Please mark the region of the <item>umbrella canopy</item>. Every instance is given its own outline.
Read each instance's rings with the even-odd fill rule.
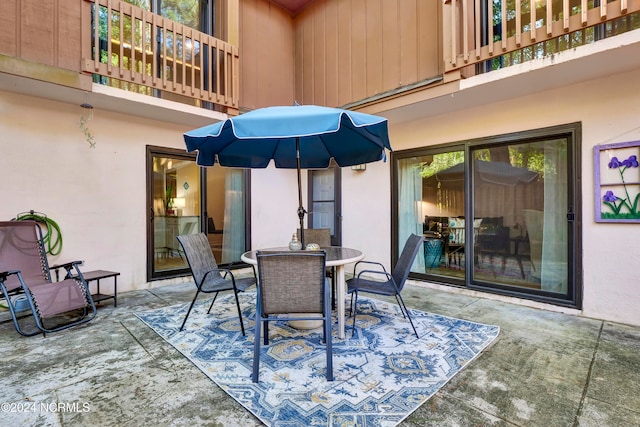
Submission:
[[[385,149],[392,150],[389,140],[387,118],[336,108],[309,105],[277,106],[259,109],[185,133],[184,140],[188,151],[197,151],[197,165],[212,166],[216,161],[223,166],[243,168],[266,168],[272,159],[277,168],[297,168],[299,201],[298,214],[300,221],[301,238],[304,245],[303,224],[304,210],[302,200],[300,169],[322,169],[328,167],[332,158],[341,167],[367,163],[386,159]]]
[[[265,168],[273,158],[276,168],[298,168],[296,143],[299,142],[300,160],[300,168],[327,168],[332,157],[340,167],[372,162],[384,158],[384,148],[391,150],[386,118],[335,108],[307,105],[305,106],[278,106],[259,109],[185,133],[184,137],[188,152],[198,150],[197,163],[203,166],[212,166],[217,158],[220,165],[243,168]]]

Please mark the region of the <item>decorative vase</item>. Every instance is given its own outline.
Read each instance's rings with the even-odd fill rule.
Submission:
[[[302,243],[299,241],[296,233],[295,232],[292,236],[292,239],[289,244],[289,249],[293,251],[301,250],[302,248]]]

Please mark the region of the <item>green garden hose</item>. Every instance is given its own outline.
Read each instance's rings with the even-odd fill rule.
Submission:
[[[59,225],[45,214],[31,210],[31,211],[18,214],[15,219],[17,221],[33,220],[44,226],[46,230],[43,234],[43,243],[45,246],[47,253],[53,256],[58,255],[62,249],[62,237]]]

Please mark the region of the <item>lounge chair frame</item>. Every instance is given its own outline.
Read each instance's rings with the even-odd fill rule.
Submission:
[[[41,229],[36,221],[10,221],[0,222],[0,289],[7,303],[16,331],[25,337],[59,331],[88,322],[96,317],[96,309],[89,288],[79,267],[84,262],[74,261],[49,267]],[[32,315],[36,329],[27,331],[20,324],[21,319],[28,317],[28,313]],[[27,317],[16,307],[15,298],[23,295],[27,302]],[[65,275],[61,281],[52,281],[51,270],[56,271],[56,278],[60,269],[64,269]]]

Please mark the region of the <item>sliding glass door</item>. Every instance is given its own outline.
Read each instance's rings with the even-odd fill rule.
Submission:
[[[248,194],[249,176],[248,171],[217,166],[206,168],[199,167],[195,161],[195,155],[179,150],[156,147],[147,147],[147,206],[148,218],[147,237],[148,280],[180,276],[190,274],[184,254],[177,239],[178,235],[205,233],[217,263],[224,265],[240,261],[240,256],[249,246],[249,213]]]
[[[471,166],[473,170],[473,217],[481,219],[474,248],[477,254],[477,261],[473,266],[473,281],[494,283],[504,287],[528,289],[561,295],[567,295],[569,289],[568,282],[571,275],[569,269],[570,236],[573,222],[569,197],[569,140],[565,138],[552,138],[522,143],[510,143],[487,148],[475,147],[470,150],[475,160]]]
[[[575,175],[579,142],[579,124],[544,129],[476,140],[434,148],[424,148],[395,153],[396,197],[397,251],[411,233],[422,234],[425,238],[423,250],[411,270],[417,277],[499,293],[528,295],[534,299],[546,300],[572,306],[580,305],[578,280],[579,262],[579,224],[577,217],[579,194]]]

